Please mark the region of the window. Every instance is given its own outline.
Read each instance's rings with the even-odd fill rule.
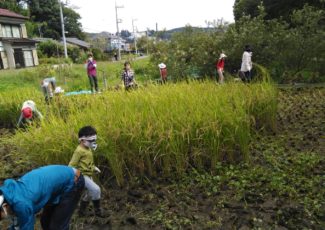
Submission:
[[[33,55],[31,50],[27,51],[24,51],[24,56],[25,66],[27,67],[34,66],[34,64]]]
[[[21,36],[20,27],[15,25],[3,25],[3,37],[11,38],[15,37],[13,38],[20,38]]]
[[[9,25],[5,25],[4,27],[4,31],[3,29],[4,33],[3,36],[6,37],[12,37],[11,31],[11,27]]]
[[[20,28],[17,26],[12,26],[12,34],[14,38],[20,38]]]

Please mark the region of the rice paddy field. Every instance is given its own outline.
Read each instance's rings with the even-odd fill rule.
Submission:
[[[103,208],[107,218],[96,218],[90,209],[88,218],[73,217],[71,229],[325,229],[325,191],[324,160],[325,138],[325,87],[304,88],[294,87],[283,89],[266,80],[250,84],[246,84],[230,81],[223,85],[218,85],[213,81],[190,81],[161,85],[151,82],[146,60],[142,60],[133,64],[140,88],[127,92],[121,89],[119,75],[123,64],[102,64],[101,94],[57,96],[47,105],[38,86],[42,76],[50,71],[47,67],[8,72],[0,76],[0,158],[2,165],[0,172],[1,180],[10,177],[18,177],[34,167],[50,164],[67,164],[78,143],[77,135],[79,128],[85,125],[93,125],[97,130],[99,148],[94,152],[96,164],[103,172],[95,176],[103,191]],[[82,65],[49,73],[57,75],[58,83],[67,91],[87,89],[88,83]],[[25,129],[15,128],[22,102],[28,99],[34,100],[45,119]],[[262,76],[268,74],[261,71]]]

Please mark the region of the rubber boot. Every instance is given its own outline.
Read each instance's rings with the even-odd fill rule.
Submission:
[[[100,200],[93,200],[94,209],[95,213],[95,216],[103,218],[104,216],[101,209],[100,204]]]
[[[89,204],[89,202],[87,201],[82,201],[81,200],[79,209],[78,214],[81,218],[82,217],[86,216],[86,210]]]

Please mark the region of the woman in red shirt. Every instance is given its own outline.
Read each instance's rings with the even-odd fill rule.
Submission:
[[[216,65],[217,72],[219,77],[218,82],[221,84],[225,83],[224,82],[224,78],[223,74],[224,70],[225,59],[227,56],[223,53],[221,53]]]
[[[160,63],[158,66],[160,71],[160,75],[161,77],[162,83],[166,83],[167,81],[167,68],[165,64],[164,63]]]

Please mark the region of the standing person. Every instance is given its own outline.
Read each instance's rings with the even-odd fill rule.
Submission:
[[[35,102],[31,100],[28,100],[24,102],[21,109],[21,112],[17,125],[19,127],[23,124],[31,124],[35,117],[33,114],[34,113],[38,119],[43,119],[43,115],[37,110]]]
[[[219,78],[218,79],[219,84],[223,84],[224,82],[224,74],[223,76],[224,69],[225,59],[227,56],[223,53],[221,53],[219,58],[216,64],[216,67]]]
[[[136,87],[137,85],[134,78],[134,73],[132,69],[131,70],[131,66],[130,62],[125,62],[124,65],[123,73],[122,74],[122,78],[124,85],[125,89],[128,90]]]
[[[103,217],[100,205],[101,191],[99,186],[93,181],[92,177],[94,172],[100,173],[100,171],[94,164],[94,160],[92,151],[96,150],[97,146],[96,142],[97,138],[97,133],[95,129],[91,126],[85,126],[80,129],[78,133],[79,140],[79,144],[74,152],[69,164],[69,166],[79,169],[83,173],[85,180],[86,194],[82,198],[79,210],[79,216],[85,216],[87,207],[92,200],[94,207],[95,215],[99,217]]]
[[[14,219],[12,229],[29,230],[34,230],[35,219],[34,215],[44,208],[41,217],[41,225],[43,230],[68,230],[70,219],[79,201],[85,183],[84,178],[80,171],[71,167],[60,165],[50,165],[30,171],[17,180],[9,179],[5,180],[3,186],[0,187],[0,201],[1,213],[0,220],[10,218]]]
[[[240,71],[244,73],[245,77],[245,81],[250,82],[251,80],[252,61],[252,59],[251,61],[252,53],[251,49],[249,45],[246,45],[245,48],[242,58],[241,69]]]
[[[43,79],[41,82],[41,86],[43,93],[45,97],[45,100],[47,103],[52,99],[53,95],[54,90],[55,92],[56,86],[56,81],[55,77],[50,77]]]
[[[167,68],[165,64],[164,63],[160,63],[158,66],[160,71],[160,75],[162,82],[162,83],[166,83],[167,81]]]
[[[94,87],[95,89],[95,91],[98,92],[98,88],[97,71],[97,64],[95,60],[93,58],[93,54],[89,53],[91,54],[88,54],[88,58],[86,63],[85,65],[87,69],[87,73],[89,80],[91,88],[91,91],[94,92]]]

